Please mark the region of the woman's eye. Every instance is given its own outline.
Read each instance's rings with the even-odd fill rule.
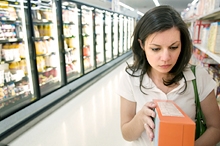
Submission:
[[[176,47],[171,47],[169,48],[174,50],[178,48],[178,46],[174,46]]]
[[[151,48],[153,52],[154,51],[159,51],[161,49],[159,48]]]

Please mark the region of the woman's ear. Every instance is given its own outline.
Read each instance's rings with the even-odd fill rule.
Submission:
[[[138,41],[142,49],[144,50],[144,47],[141,40],[139,38]]]

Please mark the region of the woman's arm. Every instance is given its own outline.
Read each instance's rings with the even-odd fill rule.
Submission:
[[[195,145],[196,146],[213,146],[217,144],[220,140],[220,111],[218,107],[216,98],[213,90],[201,103],[201,108],[205,117],[207,128],[206,132],[199,138],[196,140]]]
[[[150,137],[152,140],[153,136],[153,132],[152,129],[154,128],[154,124],[151,118],[151,117],[155,117],[155,114],[153,110],[151,110],[155,108],[155,104],[152,102],[146,103],[141,110],[137,113],[136,112],[136,102],[132,102],[122,97],[121,98],[121,131],[124,139],[128,141],[132,141],[138,139],[141,135],[144,130],[146,130],[147,134],[152,136]],[[145,123],[145,127],[144,125]]]

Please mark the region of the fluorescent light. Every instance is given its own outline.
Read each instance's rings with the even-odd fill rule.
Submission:
[[[145,14],[141,13],[143,12],[137,11],[137,15],[138,14],[142,16]]]
[[[64,6],[68,6],[70,4],[68,2],[64,2],[62,3]]]
[[[153,0],[153,1],[156,6],[160,6],[159,2],[157,1],[159,0]]]
[[[192,0],[194,1],[190,4],[194,5],[199,1],[197,0]]]
[[[134,11],[134,8],[131,7],[121,2],[119,2],[119,5],[132,11]]]

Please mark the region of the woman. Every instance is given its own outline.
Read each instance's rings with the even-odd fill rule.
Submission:
[[[190,68],[189,61],[192,54],[192,45],[187,26],[181,18],[178,12],[169,6],[159,6],[148,11],[140,20],[137,24],[133,34],[134,38],[132,44],[132,48],[134,60],[133,64],[128,66],[120,81],[118,93],[121,98],[121,131],[125,140],[130,141],[136,146],[149,146],[154,137],[153,131],[155,127],[153,120],[155,113],[154,111],[155,105],[151,100],[156,99],[172,100],[193,120],[195,120],[195,103],[194,90],[192,82],[195,77]],[[196,68],[196,81],[202,109],[207,123],[207,130],[202,136],[195,141],[195,146],[212,146],[217,144],[220,140],[220,112],[218,108],[214,91],[216,84],[209,75],[206,70],[198,66]]]

